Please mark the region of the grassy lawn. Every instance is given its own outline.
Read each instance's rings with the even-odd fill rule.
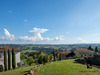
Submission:
[[[75,63],[73,59],[69,60],[59,61],[53,63],[47,64],[49,65],[45,65],[35,70],[35,75],[100,75],[100,69],[94,67],[91,69],[87,69],[87,66],[85,65],[80,64],[76,63]]]
[[[4,72],[0,72],[0,75],[26,75],[29,71],[30,69],[34,67],[35,66],[31,66],[27,67],[19,68],[17,69]]]

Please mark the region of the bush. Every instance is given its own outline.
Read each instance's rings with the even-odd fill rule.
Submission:
[[[27,60],[27,64],[30,66],[32,66],[30,65],[36,61],[32,58],[34,57],[28,57]]]
[[[21,65],[20,61],[18,64],[17,62],[17,66],[20,67]]]
[[[1,64],[0,66],[0,72],[4,71],[3,70],[3,66]]]

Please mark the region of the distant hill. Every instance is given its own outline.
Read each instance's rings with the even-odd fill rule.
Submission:
[[[100,51],[100,44],[0,44],[0,47],[7,45],[13,47],[23,50],[32,50],[43,51],[43,50],[48,53],[50,53],[53,49],[53,48],[59,51],[67,51],[71,50],[72,51],[77,48],[87,48],[91,45],[93,49],[97,46]]]

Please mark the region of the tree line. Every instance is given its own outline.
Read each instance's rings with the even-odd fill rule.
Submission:
[[[99,51],[97,45],[94,50],[91,45],[88,47],[88,51],[89,50],[97,52]]]
[[[16,57],[15,57],[15,51],[14,48],[12,49],[12,62],[11,62],[11,51],[8,49],[8,61],[7,61],[7,51],[4,49],[4,68],[6,72],[7,70],[11,70],[11,63],[12,63],[12,67],[14,69],[16,68]],[[8,65],[7,65],[7,62],[8,62]],[[8,67],[7,67],[8,66]]]

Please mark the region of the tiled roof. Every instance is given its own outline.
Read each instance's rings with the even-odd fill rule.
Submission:
[[[70,54],[71,52],[58,52],[57,56],[58,55],[59,57],[60,53],[61,53],[61,59],[66,59],[66,55]]]
[[[12,51],[13,47],[7,46],[2,46],[4,47],[0,47],[0,52],[4,52],[4,48],[7,52],[9,48],[10,51]],[[14,48],[15,52],[19,52],[21,50],[19,49]]]
[[[74,50],[77,51],[79,53],[93,53],[95,52],[87,49],[81,48],[79,49]]]

